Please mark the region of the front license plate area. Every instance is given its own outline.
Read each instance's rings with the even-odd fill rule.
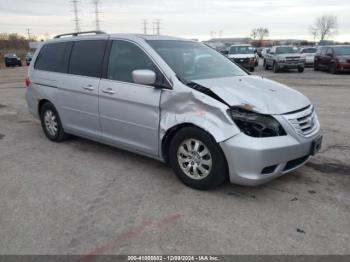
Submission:
[[[321,136],[320,136],[314,140],[311,144],[311,146],[310,155],[314,155],[321,149],[323,137]]]

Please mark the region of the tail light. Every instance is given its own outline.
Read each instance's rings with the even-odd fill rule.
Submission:
[[[30,84],[30,80],[28,76],[27,76],[25,80],[26,87],[28,88]]]

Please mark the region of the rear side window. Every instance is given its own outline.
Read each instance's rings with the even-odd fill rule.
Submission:
[[[35,69],[48,71],[55,72],[66,73],[67,71],[67,63],[68,49],[69,45],[66,41],[61,43],[57,43],[47,44],[42,47],[38,56],[35,63]]]
[[[94,77],[101,77],[101,71],[104,54],[105,50],[106,42],[105,40],[87,40],[83,41],[78,41],[74,43],[71,54],[70,60],[69,73],[79,75]]]

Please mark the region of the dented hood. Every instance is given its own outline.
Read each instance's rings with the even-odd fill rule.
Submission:
[[[264,114],[282,114],[298,110],[311,104],[308,98],[299,92],[284,85],[258,76],[240,76],[238,77],[230,77],[210,79],[194,80],[194,82],[209,89],[231,106],[242,106],[250,109],[250,110]]]

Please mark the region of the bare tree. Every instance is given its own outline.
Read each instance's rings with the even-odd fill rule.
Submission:
[[[336,16],[328,15],[324,15],[322,16],[317,18],[313,26],[310,27],[310,32],[314,38],[319,37],[320,41],[324,40],[327,38],[332,36],[337,33],[338,24]]]
[[[268,36],[269,36],[269,29],[261,27],[256,29],[257,31],[257,36],[260,41],[263,41],[264,38]]]
[[[252,39],[255,41],[258,35],[257,29],[255,27],[253,30],[252,28],[251,35]]]

